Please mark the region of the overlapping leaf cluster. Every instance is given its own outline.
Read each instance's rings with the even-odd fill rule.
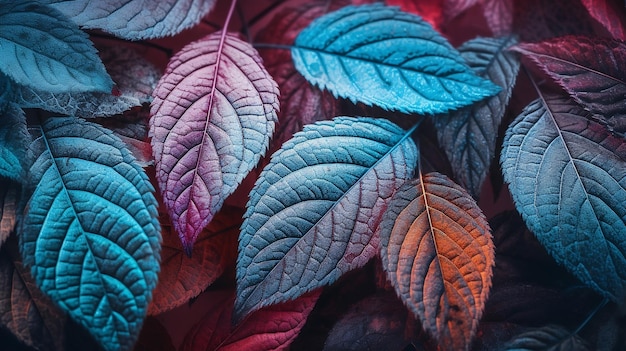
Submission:
[[[0,342],[14,349],[59,350],[86,349],[120,350],[151,349],[180,350],[357,349],[405,348],[433,350],[586,349],[592,344],[620,350],[620,312],[626,300],[626,79],[625,8],[618,0],[530,1],[505,0],[277,1],[260,10],[250,3],[223,0],[111,1],[0,1],[0,300]],[[187,318],[186,335],[167,336],[174,316],[188,305],[200,306],[201,318]],[[167,55],[162,71],[149,61],[156,46]],[[499,213],[498,192],[512,211]],[[240,32],[230,22],[234,12],[240,13]],[[228,10],[226,18],[211,9]]]

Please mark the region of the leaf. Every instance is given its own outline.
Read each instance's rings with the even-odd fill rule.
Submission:
[[[149,103],[152,99],[151,95],[161,74],[157,68],[136,52],[126,47],[105,47],[100,49],[100,55],[112,78],[117,84],[118,95],[113,95],[109,92],[105,93],[97,92],[67,92],[55,93],[25,86],[15,86],[16,102],[25,108],[38,108],[57,113],[84,118],[107,117],[122,113],[136,106],[140,106],[145,103]]]
[[[88,0],[42,0],[48,4],[62,12],[81,26],[88,29],[101,29],[124,39],[135,40],[158,38],[172,36],[199,23],[204,16],[209,13],[215,4],[215,0],[170,0],[162,1],[140,0],[118,0],[102,2],[95,2]]]
[[[153,293],[153,299],[148,311],[149,315],[156,315],[180,306],[197,296],[218,278],[219,278],[228,266],[234,266],[236,254],[237,239],[243,214],[238,208],[224,207],[209,225],[199,236],[195,246],[195,254],[191,257],[185,255],[179,239],[169,225],[163,225],[163,235],[161,271],[159,275],[159,282]]]
[[[469,65],[480,76],[490,80],[499,85],[502,89],[498,95],[463,109],[444,115],[433,116],[439,141],[443,147],[451,163],[455,178],[473,197],[477,199],[495,153],[498,130],[506,109],[519,69],[519,60],[505,49],[517,42],[512,36],[502,38],[476,38],[465,43],[458,49]]]
[[[486,21],[494,36],[501,36],[511,34],[513,25],[513,18],[514,0],[482,0],[482,4],[484,11],[484,16]]]
[[[499,89],[490,82],[474,75],[454,48],[427,23],[417,16],[402,12],[394,7],[373,4],[356,7],[349,6],[318,18],[299,34],[291,51],[296,69],[311,83],[330,91],[335,95],[368,105],[376,105],[387,110],[395,110],[407,113],[432,114],[445,112],[463,107],[497,93]]]
[[[148,317],[146,319],[138,340],[133,350],[134,351],[177,351],[166,328],[154,317]]]
[[[296,71],[289,51],[285,50],[266,49],[258,51],[264,60],[264,64],[269,74],[275,79],[281,90],[280,110],[278,114],[279,122],[272,141],[272,150],[277,149],[296,132],[302,130],[303,126],[321,120],[329,119],[335,116],[338,109],[338,103],[329,92],[320,90],[312,86]],[[272,21],[258,35],[255,41],[263,43],[272,43],[292,45],[296,37],[311,21],[327,12],[329,6],[327,1],[313,1],[301,6],[286,8],[275,15]],[[333,8],[337,5],[333,3]]]
[[[377,293],[358,302],[344,315],[335,323],[326,340],[324,350],[330,351],[341,350],[345,351],[352,350],[356,351],[367,350],[402,350],[410,343],[404,336],[407,313],[406,307],[391,293]]]
[[[543,96],[527,106],[508,128],[505,136],[501,158],[502,169],[517,209],[522,215],[526,224],[553,258],[581,281],[605,297],[617,302],[626,295],[626,242],[622,239],[626,230],[626,209],[623,204],[626,200],[626,142],[612,135],[601,125],[589,119],[588,113],[569,98],[556,96]]]
[[[427,22],[431,24],[434,29],[440,32],[443,22],[443,4],[444,0],[430,0],[426,1],[404,0],[387,0],[386,4],[393,6],[398,6],[402,11],[416,14],[423,18]]]
[[[526,332],[516,336],[504,346],[503,350],[510,351],[537,351],[541,350],[554,351],[586,351],[590,350],[586,344],[586,342],[577,335],[570,332],[562,326],[554,325],[547,325],[540,328]]]
[[[566,91],[569,95],[586,109],[599,117],[602,122],[607,124],[619,132],[626,132],[626,107],[623,102],[626,97],[626,74],[623,68],[626,64],[626,43],[619,41],[595,37],[575,36],[568,36],[533,44],[529,43],[520,44],[512,49],[527,57],[531,66],[544,73]]]
[[[96,91],[107,93],[111,92],[113,84],[87,35],[59,12],[36,1],[23,1],[11,0],[0,3],[0,56],[3,60],[0,70],[21,85],[54,93]]]
[[[444,0],[444,15],[448,22],[461,14],[466,11],[470,8],[478,4],[481,0]]]
[[[191,254],[193,244],[199,234],[219,209],[227,196],[233,193],[237,186],[257,163],[266,150],[277,119],[278,101],[278,87],[263,67],[257,52],[250,45],[230,35],[222,36],[221,32],[212,34],[188,45],[171,59],[165,74],[159,82],[155,91],[151,110],[150,131],[158,181],[166,207],[187,254]]]
[[[36,159],[30,169],[27,184],[33,188],[21,230],[20,242],[24,263],[30,267],[38,286],[75,320],[86,328],[106,350],[130,350],[137,339],[159,272],[160,229],[157,217],[157,205],[149,179],[120,140],[103,128],[76,118],[49,118],[33,132],[37,134],[32,147]]]
[[[65,342],[64,337],[66,316],[52,301],[39,290],[27,268],[22,265],[16,241],[10,239],[0,252],[0,302],[0,325],[11,332],[23,343],[40,351],[49,350],[63,350]]]
[[[619,4],[617,0],[581,0],[582,3],[593,18],[606,29],[613,39],[626,40],[626,16],[625,5]]]
[[[494,263],[494,249],[488,224],[481,210],[465,190],[440,173],[431,173],[405,183],[393,197],[379,227],[382,263],[388,278],[400,298],[421,322],[424,329],[437,340],[440,347],[445,350],[468,350],[477,329],[491,285],[492,267]]]
[[[14,98],[13,85],[12,81],[10,78],[0,71],[0,114],[3,114],[10,102],[12,102]]]
[[[561,0],[553,0],[549,1],[537,0],[527,0],[523,1],[514,1],[514,32],[519,35],[520,42],[535,42],[550,38],[572,34],[573,35],[592,35],[595,33],[592,22],[585,8],[579,1]]]
[[[253,313],[236,325],[232,326],[231,322],[234,300],[232,295],[218,304],[205,315],[200,322],[191,329],[186,336],[180,351],[228,351],[247,350],[251,351],[278,350],[286,350],[304,325],[319,296],[321,291],[317,290],[304,295],[295,300],[277,305],[266,307]]]
[[[26,120],[24,112],[14,104],[10,104],[5,113],[2,113],[0,127],[0,177],[4,177],[19,182],[23,182],[24,168],[24,161],[26,157],[26,149],[31,140],[26,127]]]
[[[19,184],[11,181],[4,180],[0,180],[0,248],[7,238],[14,232],[17,219],[16,208],[17,210],[17,205],[21,188]]]
[[[270,163],[266,166],[251,193],[239,239],[239,255],[237,265],[237,296],[235,317],[239,319],[250,312],[265,306],[293,299],[308,291],[334,282],[344,273],[362,266],[377,254],[379,240],[374,231],[391,196],[402,183],[411,177],[417,160],[417,149],[408,132],[385,119],[337,117],[331,121],[323,121],[307,126],[284,144],[281,150],[273,154]]]

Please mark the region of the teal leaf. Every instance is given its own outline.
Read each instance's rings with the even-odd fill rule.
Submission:
[[[235,314],[238,319],[250,312],[266,306],[296,298],[306,292],[331,283],[350,270],[360,267],[377,254],[379,239],[374,233],[388,202],[397,188],[413,175],[418,153],[416,146],[410,137],[411,133],[384,119],[338,117],[332,120],[308,125],[274,153],[251,192],[240,235],[237,268],[238,289]]]
[[[118,138],[102,127],[73,117],[49,119],[32,131],[36,139],[31,145],[35,158],[27,178],[27,185],[32,193],[21,229],[20,246],[25,265],[30,266],[37,285],[77,322],[83,325],[106,350],[130,350],[138,337],[158,275],[161,240],[154,189],[143,169],[136,164],[130,152]]]
[[[416,15],[403,12],[397,8],[375,4],[356,7],[349,6],[318,18],[299,34],[291,51],[295,67],[308,81],[341,97],[371,105],[376,105],[388,110],[395,110],[406,113],[435,114],[457,109],[498,93],[500,89],[488,80],[476,76],[453,47],[426,22]]]
[[[19,84],[50,92],[91,91],[111,92],[113,84],[87,35],[61,13],[53,8],[43,5],[36,1],[23,1],[11,0],[0,2],[0,56],[2,60],[0,70]]]
[[[95,29],[101,29],[124,39],[135,40],[166,37],[174,35],[200,22],[203,17],[208,14],[215,4],[216,0],[128,0],[118,1],[64,0],[41,0],[63,13],[84,28]]]
[[[621,302],[626,295],[626,184],[626,141],[611,134],[605,127],[589,119],[590,115],[571,99],[558,96],[544,96],[528,105],[509,127],[505,136],[501,158],[502,169],[517,209],[530,229],[552,257],[584,283],[602,295],[616,302]]]
[[[491,80],[503,89],[497,95],[468,107],[443,115],[434,116],[433,120],[436,126],[439,143],[444,149],[450,161],[455,178],[460,185],[467,189],[473,197],[478,198],[483,183],[495,154],[497,136],[499,127],[507,106],[519,69],[519,60],[513,53],[507,52],[507,48],[517,43],[516,39],[512,37],[501,38],[476,38],[465,43],[458,49],[469,66],[480,76]]]
[[[26,156],[26,150],[30,142],[30,137],[27,130],[26,123],[26,118],[23,110],[14,104],[10,104],[5,112],[0,114],[0,177],[4,177],[19,182],[23,181],[24,167],[23,163]]]
[[[3,113],[9,104],[13,99],[13,87],[12,80],[7,76],[0,71],[0,114]]]

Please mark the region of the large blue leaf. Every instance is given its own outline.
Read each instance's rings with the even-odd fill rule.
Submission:
[[[24,168],[23,162],[26,155],[26,150],[30,141],[26,125],[26,120],[24,112],[14,104],[10,104],[4,113],[0,112],[0,177],[5,177],[19,182],[23,180]]]
[[[494,157],[499,127],[515,82],[519,68],[519,61],[514,54],[506,51],[509,47],[517,42],[512,36],[501,38],[478,38],[464,43],[459,49],[463,57],[479,76],[487,78],[499,85],[502,89],[498,95],[473,105],[445,115],[434,116],[433,120],[437,129],[438,138],[450,161],[454,175],[459,184],[467,189],[471,195],[477,198],[491,162]]]
[[[126,39],[134,40],[172,36],[198,23],[213,7],[215,0],[113,0],[102,1],[82,0],[42,0],[42,2],[49,4],[65,14],[82,27],[96,29],[100,29]]]
[[[527,225],[551,255],[583,282],[604,296],[618,302],[626,295],[626,142],[608,132],[606,128],[589,119],[590,115],[571,99],[561,97],[547,96],[536,100],[527,106],[509,127],[506,133],[501,159],[504,176],[513,197],[516,207],[523,217]]]
[[[86,91],[111,92],[113,84],[87,35],[61,13],[36,1],[8,0],[0,2],[0,56],[3,60],[0,64],[0,71],[4,73],[20,84],[51,92]]]
[[[417,148],[410,137],[411,131],[405,131],[385,119],[337,117],[331,121],[325,121],[306,126],[275,153],[265,168],[251,193],[240,235],[237,275],[238,288],[236,311],[238,317],[264,306],[296,298],[305,292],[333,282],[349,270],[360,267],[377,254],[379,238],[374,232],[391,197],[397,188],[412,176],[417,160]]]
[[[50,118],[32,132],[36,138],[31,147],[36,158],[30,169],[27,181],[32,193],[21,229],[20,242],[24,263],[31,267],[33,275],[39,287],[93,335],[106,350],[131,350],[140,330],[159,274],[160,228],[157,216],[157,204],[150,181],[123,143],[109,131],[99,126],[73,117],[63,118]]]
[[[497,93],[500,89],[489,81],[476,76],[453,47],[426,22],[418,16],[402,12],[397,8],[375,4],[356,7],[350,6],[318,18],[299,34],[292,49],[292,57],[297,70],[310,82],[339,96],[370,105],[377,105],[385,109],[411,113],[431,114],[442,113],[462,107]]]

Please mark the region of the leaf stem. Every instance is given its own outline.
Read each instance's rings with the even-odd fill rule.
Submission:
[[[572,335],[575,335],[579,333],[589,322],[597,313],[597,312],[605,306],[608,302],[608,298],[604,297],[602,301],[591,311],[587,317],[577,328],[573,333],[572,331]]]

